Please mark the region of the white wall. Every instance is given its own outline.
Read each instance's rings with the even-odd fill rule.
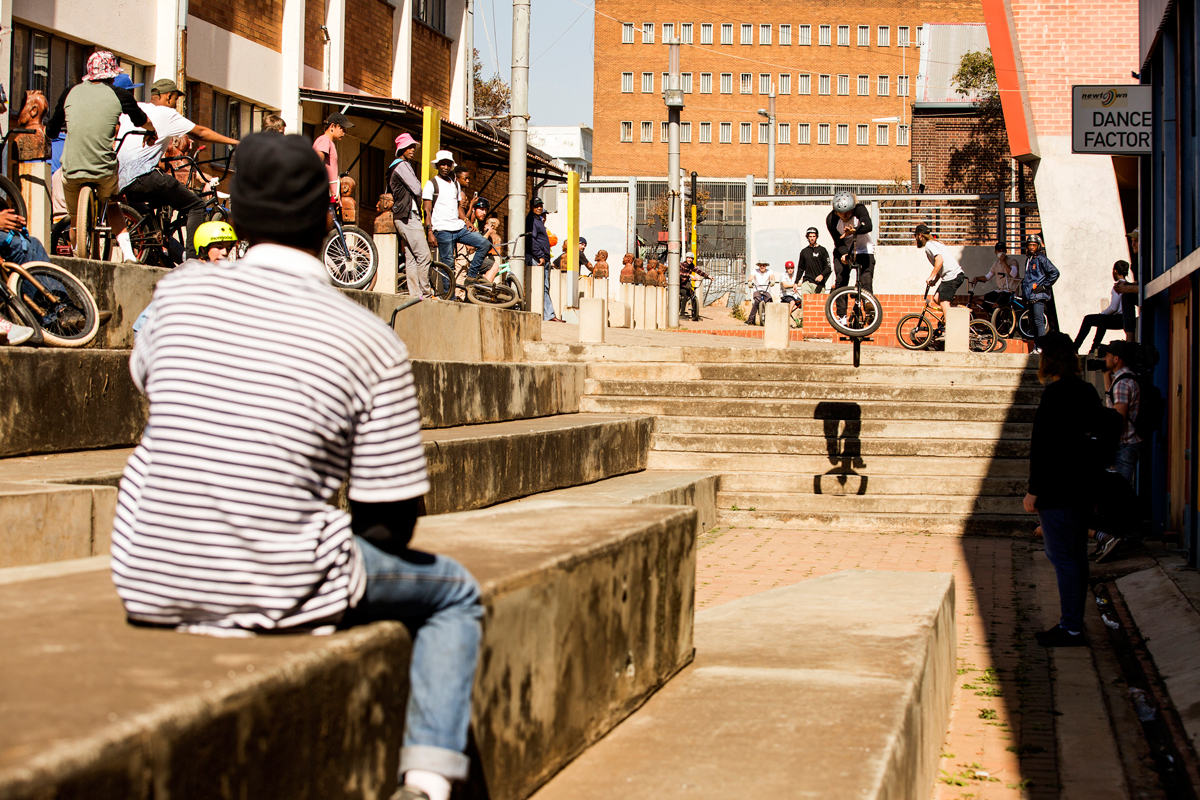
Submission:
[[[13,0],[12,12],[14,20],[29,23],[85,42],[92,43],[143,64],[154,64],[157,56],[156,49],[157,38],[156,23],[158,13],[156,0],[106,0],[102,4],[91,0]]]
[[[619,275],[622,258],[627,251],[628,233],[628,193],[580,193],[580,235],[588,241],[586,252],[589,261],[594,261],[596,253],[601,249],[608,250],[610,273],[614,279]],[[557,256],[566,237],[567,227],[566,218],[567,198],[566,185],[561,185],[558,190],[558,211],[547,215],[547,225],[559,238],[559,245],[553,248],[553,254]]]
[[[222,91],[274,108],[282,108],[282,54],[190,15],[188,22],[187,72],[189,77],[212,85]]]

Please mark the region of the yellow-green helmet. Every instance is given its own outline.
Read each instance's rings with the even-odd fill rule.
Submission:
[[[202,223],[196,230],[194,237],[194,243],[196,251],[201,254],[205,253],[210,245],[218,243],[234,243],[238,241],[236,234],[232,226],[225,222],[213,220]]]

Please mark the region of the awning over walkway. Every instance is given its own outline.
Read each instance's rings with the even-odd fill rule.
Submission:
[[[401,100],[357,94],[301,88],[300,97],[302,102],[329,106],[351,117],[363,118],[377,122],[378,126],[366,143],[371,144],[385,125],[413,135],[419,141],[422,137],[424,110],[420,107]],[[443,119],[441,123],[441,147],[452,151],[458,159],[475,161],[481,168],[507,171],[509,164],[509,143]],[[530,147],[527,159],[527,175],[535,181],[565,181],[565,172],[554,165],[548,156]],[[391,153],[392,142],[386,139],[376,145]]]

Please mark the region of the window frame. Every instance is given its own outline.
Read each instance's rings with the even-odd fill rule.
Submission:
[[[868,146],[870,142],[870,135],[869,124],[858,123],[856,127],[856,142],[857,146]]]
[[[654,94],[654,72],[641,72],[641,94]],[[649,78],[649,88],[647,88],[647,78]]]
[[[849,74],[838,74],[837,92],[837,96],[850,96],[850,91]]]
[[[667,143],[669,139],[669,121],[662,121],[660,125],[660,143]]]
[[[720,73],[720,94],[724,94],[733,95],[733,73]]]
[[[857,46],[862,47],[870,47],[870,25],[857,25]]]
[[[721,23],[721,46],[733,45],[733,23]]]
[[[890,38],[891,26],[877,26],[877,33],[876,46],[881,47],[891,47]]]
[[[797,32],[797,46],[812,46],[812,26],[809,24],[799,24]]]
[[[713,94],[713,73],[709,72],[702,72],[700,75],[700,94]]]
[[[753,79],[754,73],[740,73],[740,79],[739,84],[740,90],[739,94],[746,95],[753,94]]]
[[[838,146],[849,146],[849,133],[850,125],[847,123],[838,123],[836,131],[836,142]]]
[[[890,141],[890,125],[886,124],[876,124],[876,146],[888,146]]]
[[[791,73],[779,73],[777,77],[777,94],[782,96],[783,95],[791,95]]]
[[[820,74],[818,84],[818,96],[831,96],[832,88],[832,74]]]
[[[740,45],[753,45],[754,31],[754,27],[752,23],[741,23],[740,30]]]
[[[771,73],[759,73],[758,77],[759,79],[759,95],[769,95],[771,90],[772,78],[773,77]],[[766,88],[764,92],[764,80]]]
[[[732,144],[732,122],[719,122],[719,143],[724,144]]]
[[[713,23],[701,23],[700,40],[700,45],[713,45]]]
[[[831,138],[830,135],[830,123],[818,123],[818,132],[817,145],[830,145]]]
[[[712,143],[712,122],[699,122],[698,143]]]
[[[811,145],[811,123],[797,123],[797,145]]]
[[[909,26],[897,26],[897,47],[906,47],[910,46],[911,39]]]
[[[753,124],[749,122],[741,122],[739,125],[739,144],[749,144],[753,143]]]
[[[653,44],[655,37],[655,23],[649,22],[642,23],[642,37],[641,44]]]
[[[684,94],[691,94],[693,90],[693,73],[689,72],[682,72],[680,78],[681,88]]]
[[[675,23],[664,23],[661,25],[662,33],[659,40],[664,44],[669,44],[670,39],[674,37]]]
[[[890,75],[878,75],[876,83],[876,95],[882,97],[886,97],[890,96]]]
[[[640,132],[641,134],[640,143],[653,143],[653,121],[641,121]]]
[[[778,42],[779,46],[791,46],[791,29],[793,27],[789,24],[779,24],[779,31]]]
[[[838,46],[850,47],[850,25],[846,24],[840,24],[837,26],[838,30]]]
[[[897,76],[897,88],[896,97],[908,97],[910,92],[910,81],[908,75]]]
[[[758,144],[769,144],[770,140],[770,122],[760,122],[758,126]]]
[[[870,96],[870,76],[866,74],[861,74],[857,76],[857,96]]]
[[[693,44],[693,23],[680,23],[680,36],[681,44],[685,44],[689,45]]]
[[[810,96],[812,93],[811,79],[812,75],[811,73],[798,73],[797,78],[797,96],[805,95]]]
[[[909,142],[910,126],[904,125],[898,125],[896,141],[897,146],[909,146]]]
[[[620,124],[620,143],[633,143],[633,121],[622,121]]]
[[[769,23],[759,24],[759,46],[771,46],[773,37],[773,25]]]
[[[621,81],[621,93],[634,93],[634,72],[622,72]]]
[[[777,144],[790,144],[790,123],[777,123],[777,129],[776,138]]]
[[[691,143],[691,122],[680,122],[680,143]]]
[[[823,24],[819,26],[819,33],[818,46],[832,46],[832,25]]]
[[[622,23],[622,44],[635,44],[635,27],[633,23]]]

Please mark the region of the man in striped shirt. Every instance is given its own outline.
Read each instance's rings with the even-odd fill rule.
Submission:
[[[137,338],[130,371],[151,405],[148,425],[121,481],[112,545],[113,579],[131,622],[220,635],[248,635],[252,631],[326,631],[337,625],[372,619],[402,619],[414,633],[405,737],[399,766],[404,783],[394,800],[447,800],[451,780],[467,777],[465,749],[482,614],[477,583],[465,569],[450,559],[407,550],[422,498],[429,488],[415,389],[405,346],[383,321],[333,289],[316,253],[328,228],[328,184],[319,159],[301,136],[257,134],[242,141],[232,192],[235,228],[252,246],[237,262],[187,262],[157,284],[152,312]],[[348,476],[351,515],[328,504]]]

